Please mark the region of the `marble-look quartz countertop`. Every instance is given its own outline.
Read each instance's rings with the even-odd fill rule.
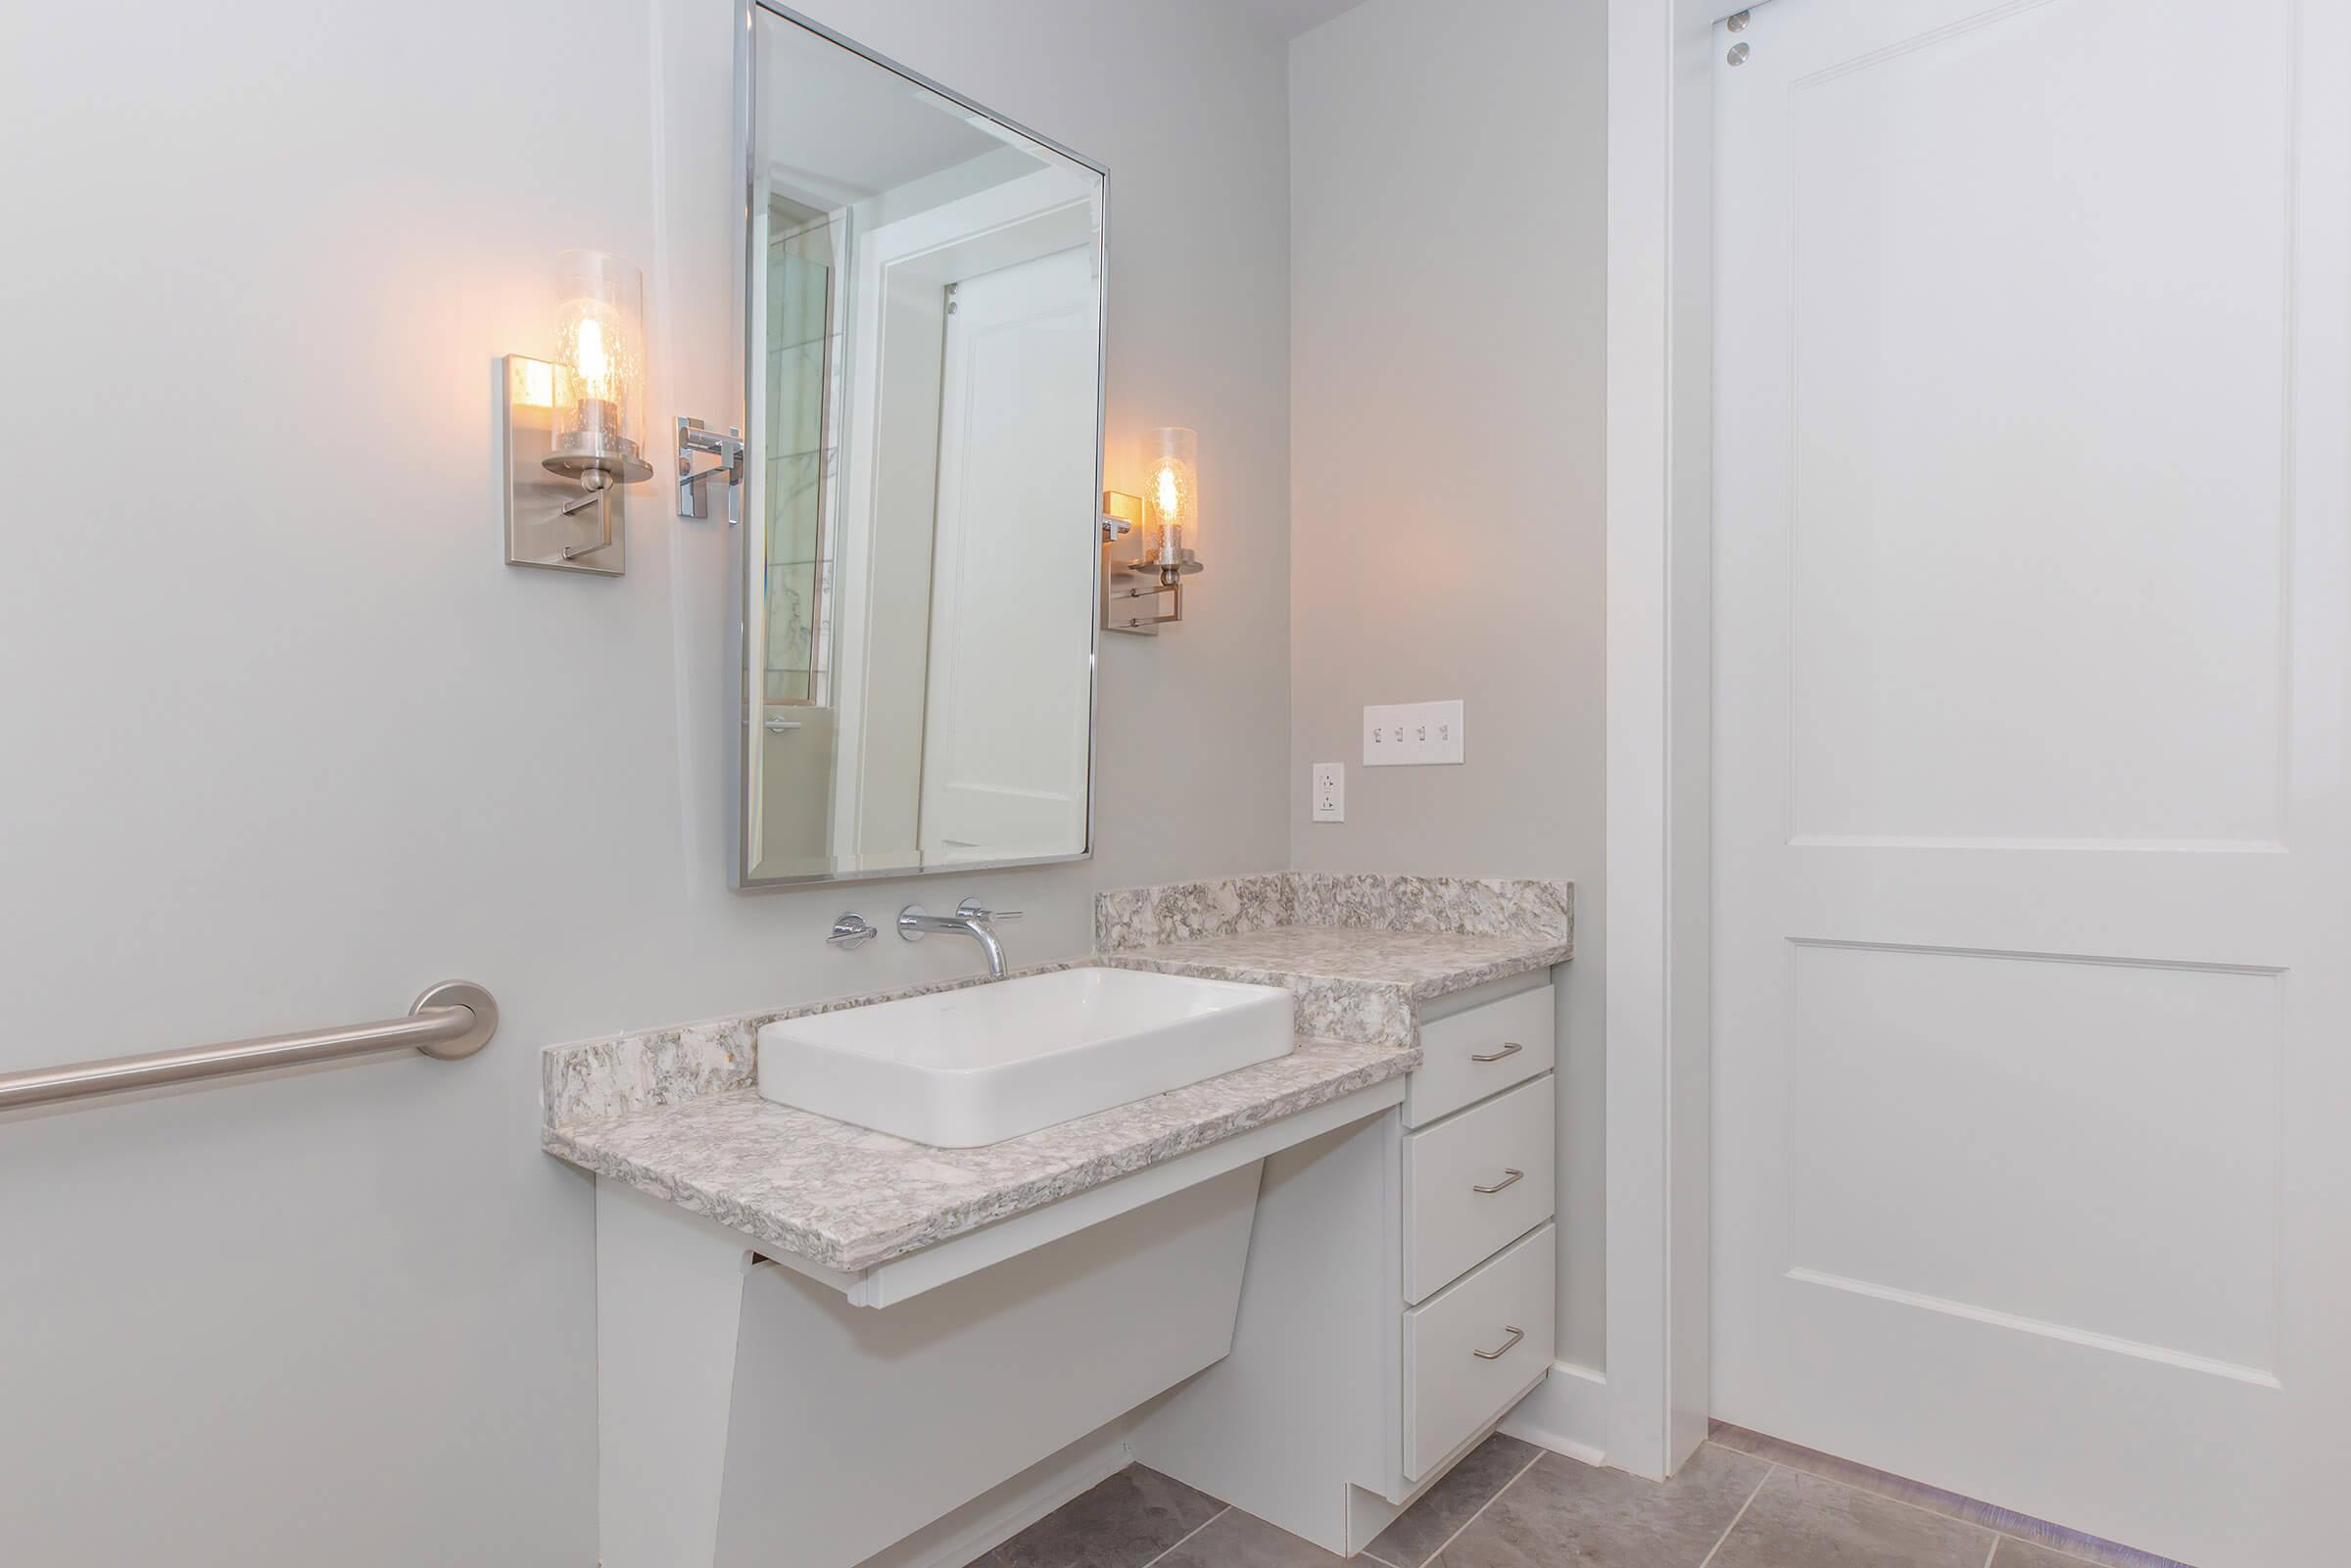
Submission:
[[[733,1088],[611,1117],[544,1127],[545,1149],[602,1177],[619,1180],[829,1269],[852,1274],[1407,1073],[1421,1060],[1414,1046],[1301,1039],[1289,1055],[992,1145],[962,1150],[930,1147],[760,1099],[754,1088]]]
[[[1564,880],[1315,873],[1293,871],[1107,891],[1096,896],[1098,963],[1209,978],[1282,985],[1295,995],[1299,1032],[1326,1038],[1404,1044],[1415,1041],[1419,1008],[1435,998],[1567,962],[1573,947],[1573,886]]]
[[[1296,997],[1297,1049],[1285,1057],[980,1149],[936,1149],[762,1100],[753,1089],[757,1030],[770,1021],[990,981],[981,975],[547,1047],[542,1062],[543,1145],[551,1154],[716,1220],[774,1249],[846,1274],[874,1266],[1407,1073],[1418,1065],[1416,1007],[1432,998],[1567,961],[1573,942],[1572,885],[1565,881],[1282,872],[1100,893],[1096,905],[1098,956],[1038,964],[1026,974],[1097,964],[1284,986]]]
[[[1101,963],[1211,978],[1277,984],[1290,977],[1357,982],[1401,988],[1411,1002],[1419,1002],[1567,961],[1571,945],[1563,938],[1539,935],[1481,935],[1312,925],[1286,925],[1104,954]]]

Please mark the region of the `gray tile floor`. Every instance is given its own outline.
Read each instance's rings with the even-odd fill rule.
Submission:
[[[1590,1466],[1496,1434],[1390,1526],[1357,1560],[1369,1568],[2112,1568],[2115,1548],[2078,1555],[1988,1527],[1953,1512],[1816,1472],[1796,1449],[1767,1457],[1709,1441],[1670,1482],[1659,1485]],[[1312,1568],[1343,1560],[1157,1472],[1132,1465],[982,1558],[973,1568]],[[2128,1552],[2136,1565],[2161,1561]]]

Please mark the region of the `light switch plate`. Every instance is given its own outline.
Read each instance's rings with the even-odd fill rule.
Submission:
[[[1463,761],[1463,703],[1460,699],[1413,704],[1369,705],[1364,709],[1364,763],[1367,767],[1452,764]]]
[[[1319,823],[1344,822],[1344,769],[1342,764],[1332,763],[1314,764],[1311,773],[1312,821]]]

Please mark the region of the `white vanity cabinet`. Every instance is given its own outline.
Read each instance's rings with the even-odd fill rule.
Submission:
[[[1553,1069],[1556,1056],[1554,1032],[1555,989],[1546,978],[1531,987],[1482,1003],[1471,1002],[1458,1010],[1442,1011],[1444,1003],[1433,1004],[1418,1020],[1423,1062],[1409,1077],[1403,1120],[1407,1127],[1425,1127],[1456,1112]]]
[[[1399,1293],[1403,1315],[1399,1479],[1409,1497],[1489,1429],[1548,1371],[1553,1358],[1556,1310],[1556,989],[1545,974],[1508,994],[1469,992],[1431,1006],[1419,1021],[1424,1063],[1410,1075],[1400,1119]],[[1395,1504],[1393,1486],[1373,1489]]]
[[[1361,1549],[1542,1381],[1553,1363],[1556,1309],[1556,989],[1545,970],[1426,1003],[1416,1016],[1423,1056],[1396,1112],[1335,1131],[1267,1162],[1232,1354],[1161,1401],[1137,1427],[1132,1446],[1137,1458],[1344,1556]]]
[[[1553,1351],[1556,1275],[1556,1226],[1547,1222],[1467,1272],[1435,1298],[1409,1312],[1404,1348],[1403,1475],[1414,1482],[1433,1475],[1471,1439],[1481,1437],[1530,1388],[1529,1366],[1547,1372]]]
[[[1455,1114],[1444,1121],[1403,1134],[1403,1185],[1404,1301],[1409,1305],[1420,1304],[1552,1216],[1555,1187],[1553,1085],[1546,1074]]]

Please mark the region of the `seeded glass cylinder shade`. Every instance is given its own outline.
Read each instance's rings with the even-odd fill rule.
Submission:
[[[1146,439],[1146,470],[1142,496],[1147,544],[1162,562],[1179,559],[1179,552],[1197,549],[1200,503],[1198,485],[1198,437],[1191,428],[1170,427],[1151,431]]]
[[[579,250],[562,253],[555,265],[559,304],[551,451],[545,466],[577,477],[592,487],[648,478],[651,467],[643,459],[644,342],[642,273],[630,262],[605,253]]]

